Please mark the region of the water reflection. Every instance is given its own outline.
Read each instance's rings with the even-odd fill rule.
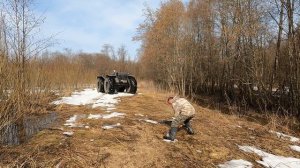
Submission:
[[[5,127],[1,130],[0,131],[0,143],[6,145],[17,145],[29,139],[34,135],[40,131],[44,129],[49,127],[57,118],[57,114],[56,112],[52,112],[41,116],[28,116],[24,117],[23,122],[24,123],[20,124],[13,123]]]

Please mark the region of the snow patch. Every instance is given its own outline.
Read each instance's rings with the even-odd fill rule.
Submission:
[[[107,119],[115,117],[121,117],[125,115],[124,113],[114,112],[112,113],[103,115],[103,117],[101,118]]]
[[[218,167],[223,168],[252,168],[253,164],[252,166],[252,163],[241,159],[237,160],[233,160],[226,162],[223,164],[219,164]]]
[[[284,134],[279,132],[271,131],[270,130],[271,133],[276,134],[278,138],[287,139],[288,139],[292,142],[299,142],[300,140],[300,139],[295,137]]]
[[[289,157],[277,156],[263,151],[251,146],[239,146],[239,149],[245,152],[252,153],[254,153],[262,157],[262,160],[256,161],[258,163],[266,167],[271,168],[300,168],[300,159]]]
[[[125,97],[132,96],[135,94],[123,93],[120,93],[116,94],[106,94],[102,95],[99,99],[96,100],[92,106],[93,108],[100,107],[106,107],[108,111],[109,107],[111,109],[115,109],[115,105],[119,103],[120,100],[119,97]]]
[[[63,135],[67,136],[71,136],[75,133],[72,131],[68,132],[63,132]]]
[[[293,147],[291,144],[290,148],[295,151],[300,152],[300,146],[293,145]]]
[[[102,118],[102,115],[100,114],[94,114],[96,115],[92,114],[89,114],[88,119],[98,119]]]
[[[115,128],[120,126],[122,124],[118,123],[114,125],[106,125],[101,127],[106,130],[109,129]]]
[[[76,122],[77,116],[78,115],[75,115],[71,117],[67,120],[65,121],[68,123]]]
[[[84,125],[80,123],[76,123],[77,120],[81,119],[86,117],[86,115],[75,115],[71,117],[67,120],[66,119],[66,123],[63,125],[74,128],[77,127],[84,127]]]
[[[69,97],[63,97],[59,100],[53,102],[53,104],[57,104],[55,105],[62,104],[79,105],[83,105],[92,104],[95,100],[96,99],[100,98],[103,94],[102,93],[98,93],[96,89],[84,89],[83,91],[79,92],[76,91],[72,93],[73,94]]]
[[[115,117],[120,117],[126,115],[124,113],[114,112],[113,112],[109,114],[100,115],[102,114],[89,114],[88,119],[101,119],[99,118],[107,119]]]
[[[64,125],[69,127],[72,128],[80,128],[84,127],[84,125],[79,123],[65,123]]]
[[[63,97],[59,100],[52,102],[52,104],[56,104],[57,105],[61,104],[80,105],[92,105],[92,108],[101,107],[107,108],[107,110],[110,110],[115,109],[115,105],[120,101],[119,97],[123,97],[134,96],[134,94],[125,93],[111,94],[98,93],[96,89],[84,89],[83,91],[79,92],[77,91],[73,92],[71,96],[69,97]]]
[[[104,118],[102,119],[107,119],[115,117],[123,117],[125,114],[124,113],[114,112],[113,113],[101,115],[102,114],[89,114],[88,116],[84,114],[79,115],[75,115],[69,118],[64,125],[70,127],[74,128],[78,127],[79,128],[83,128],[83,127],[87,129],[90,128],[89,126],[84,124],[78,123],[77,122],[78,120],[83,118],[94,119],[99,119]]]
[[[110,110],[115,110],[117,108],[111,107],[110,107],[105,110],[112,111]]]

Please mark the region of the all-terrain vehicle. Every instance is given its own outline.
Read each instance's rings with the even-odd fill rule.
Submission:
[[[137,82],[134,76],[133,76],[128,73],[122,72],[118,72],[114,71],[111,75],[99,76],[97,76],[97,91],[100,92],[109,94],[113,94],[119,92],[123,92],[135,94],[137,90]]]

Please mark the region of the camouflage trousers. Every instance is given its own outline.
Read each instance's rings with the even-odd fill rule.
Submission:
[[[183,115],[179,115],[175,117],[176,118],[172,120],[171,127],[178,127],[183,124],[185,125],[190,124],[190,120],[195,116],[187,116]]]

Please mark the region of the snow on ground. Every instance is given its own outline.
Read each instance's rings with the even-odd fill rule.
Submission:
[[[110,107],[106,109],[107,112],[111,112],[112,110],[116,110],[116,108],[114,107]]]
[[[96,115],[92,114],[89,114],[88,119],[98,119],[102,118],[102,115],[100,114],[94,114]]]
[[[109,129],[115,128],[120,126],[122,124],[118,123],[114,125],[106,125],[101,127],[106,130]]]
[[[113,112],[109,114],[100,115],[102,114],[89,114],[88,119],[101,119],[99,118],[107,119],[115,117],[121,117],[125,115],[124,113],[114,112]]]
[[[108,112],[108,114],[89,114],[88,116],[83,114],[71,116],[66,122],[64,125],[70,127],[74,128],[75,127],[82,127],[89,128],[89,126],[82,124],[77,122],[78,120],[83,118],[94,119],[107,119],[115,117],[122,117],[126,114],[117,112],[111,112],[111,111],[116,109],[115,105],[119,103],[120,99],[118,98],[128,96],[133,96],[134,94],[123,93],[113,94],[106,94],[100,93],[95,89],[83,89],[85,90],[79,92],[77,91],[73,92],[71,96],[69,97],[63,97],[59,100],[52,102],[52,103],[57,105],[60,104],[81,105],[90,105],[93,107],[91,108],[101,107],[106,108],[106,112]],[[115,127],[120,125],[119,123],[116,125],[108,126],[104,126],[104,129],[110,129],[111,127]]]
[[[103,115],[103,117],[101,118],[107,119],[115,117],[121,117],[125,115],[124,113],[114,112],[112,113]]]
[[[101,115],[102,114],[89,114],[88,116],[84,114],[76,115],[72,116],[68,119],[64,125],[73,128],[84,128],[88,129],[91,128],[87,125],[80,123],[76,122],[80,119],[86,118],[91,119],[101,119],[99,118],[107,119],[115,117],[123,117],[125,115],[124,113],[114,112],[113,113]],[[117,125],[113,125],[101,127],[104,129],[109,129],[114,128],[121,125],[120,124],[120,123],[115,124]],[[68,135],[64,133],[64,135],[68,136],[72,136],[70,135]]]
[[[300,152],[300,146],[293,145],[293,147],[291,144],[290,148],[295,151]]]
[[[63,125],[70,127],[74,127],[72,128],[77,127],[84,127],[84,125],[76,122],[79,121],[77,120],[84,118],[86,118],[86,115],[82,114],[80,115],[75,115],[71,117],[67,120],[65,121],[67,122]]]
[[[239,149],[245,152],[250,153],[254,153],[262,157],[262,160],[257,160],[256,162],[266,167],[271,168],[300,168],[300,159],[289,157],[277,156],[263,151],[256,148],[252,146],[239,146]]]
[[[91,104],[96,100],[94,99],[98,99],[103,95],[102,93],[98,93],[96,89],[84,89],[83,91],[79,92],[73,92],[71,96],[69,97],[63,97],[59,100],[53,102],[53,104],[57,104],[55,105],[62,104],[79,105],[84,105]]]
[[[219,164],[218,167],[223,168],[252,168],[253,164],[252,166],[252,163],[241,159],[237,160],[233,160],[226,162],[223,164]]]
[[[71,131],[69,132],[63,132],[63,135],[70,136],[71,136],[75,133]]]
[[[66,123],[72,123],[76,122],[76,120],[78,116],[76,115],[75,115],[71,117],[67,120],[66,119]]]
[[[279,132],[271,131],[270,130],[271,133],[276,134],[278,138],[288,139],[292,142],[299,142],[300,140],[300,139],[295,137],[284,134]]]
[[[63,97],[59,100],[53,102],[53,104],[57,104],[55,105],[61,104],[80,105],[92,105],[93,108],[100,107],[107,108],[107,110],[111,110],[115,109],[115,105],[120,101],[119,97],[122,97],[133,96],[134,94],[125,93],[111,94],[98,93],[96,89],[84,89],[83,91],[79,92],[73,92],[71,96],[69,97]]]
[[[109,114],[100,115],[102,114],[89,114],[88,116],[84,114],[76,115],[72,116],[68,119],[64,125],[70,127],[74,128],[77,127],[81,127],[79,128],[83,127],[88,128],[90,127],[83,124],[76,122],[80,119],[86,118],[91,119],[101,119],[99,118],[107,119],[115,117],[121,117],[125,115],[124,113],[114,112],[113,112]]]
[[[120,100],[119,97],[124,97],[133,96],[133,94],[123,93],[120,93],[116,94],[103,94],[100,98],[96,100],[92,106],[94,108],[99,107],[103,107],[110,108],[110,109],[115,107],[116,103],[117,105]]]

